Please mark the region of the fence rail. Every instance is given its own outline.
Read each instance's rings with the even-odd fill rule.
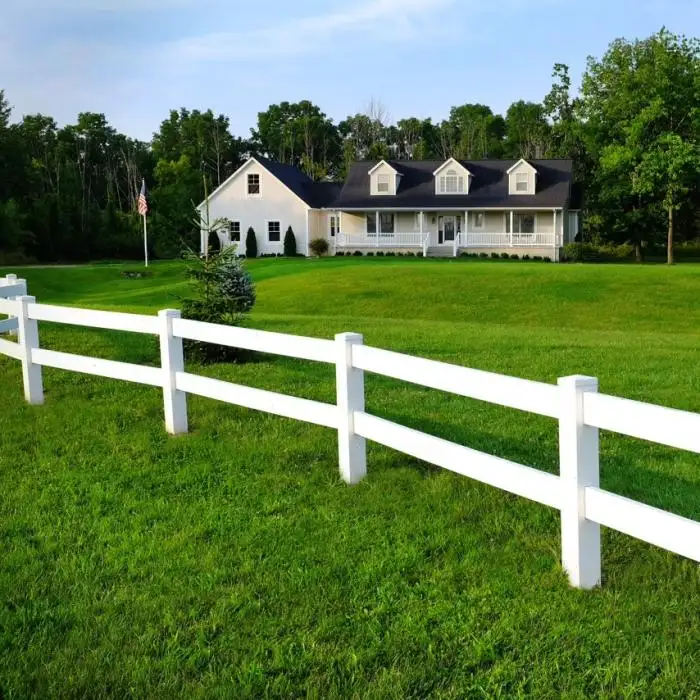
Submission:
[[[588,589],[601,581],[601,552],[600,529],[602,525],[700,562],[700,523],[605,491],[599,487],[599,429],[605,429],[700,454],[700,414],[692,413],[600,394],[596,378],[576,376],[563,378],[555,385],[505,376],[364,346],[362,336],[350,333],[339,334],[334,341],[230,327],[182,319],[178,310],[163,310],[156,316],[99,311],[38,304],[26,292],[26,283],[9,276],[0,280],[0,313],[8,314],[18,333],[18,343],[0,339],[0,354],[21,361],[25,397],[30,404],[43,404],[42,366],[162,387],[166,430],[172,434],[188,433],[187,394],[197,395],[334,429],[338,434],[338,454],[340,473],[347,483],[356,483],[366,475],[366,439],[555,509],[561,512],[562,563],[572,585]],[[559,476],[465,447],[365,412],[364,377],[365,371],[555,419],[559,422]],[[336,365],[336,404],[329,404],[231,383],[184,372],[183,338],[215,343]],[[156,335],[160,340],[161,367],[150,367],[64,353],[39,347],[38,321],[46,321]]]

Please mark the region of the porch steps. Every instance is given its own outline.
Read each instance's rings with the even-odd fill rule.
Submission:
[[[427,252],[427,257],[453,257],[454,253],[452,248],[440,247],[428,247]]]

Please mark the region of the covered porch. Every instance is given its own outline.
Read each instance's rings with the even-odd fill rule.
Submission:
[[[518,209],[441,211],[399,211],[386,210],[330,212],[331,240],[336,250],[397,249],[410,249],[427,254],[457,255],[463,249],[487,249],[492,250],[549,248],[553,251],[562,245],[564,216],[561,209],[539,210]]]

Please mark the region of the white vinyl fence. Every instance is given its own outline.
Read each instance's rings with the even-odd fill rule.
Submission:
[[[367,473],[365,440],[371,440],[425,461],[561,511],[562,564],[573,586],[590,589],[601,582],[600,524],[700,562],[700,523],[602,490],[599,485],[599,428],[700,453],[700,415],[601,394],[595,378],[576,376],[563,378],[555,385],[495,374],[365,346],[361,335],[349,333],[338,334],[334,341],[224,326],[182,319],[178,310],[163,310],[155,316],[100,311],[37,304],[33,297],[6,298],[27,291],[22,280],[4,280],[0,285],[0,312],[17,318],[18,343],[0,339],[0,352],[22,362],[25,398],[34,405],[43,403],[42,370],[45,366],[162,387],[166,430],[173,435],[188,432],[187,394],[194,394],[338,430],[339,468],[344,481],[357,484]],[[460,395],[553,418],[559,422],[560,470],[559,477],[417,431],[367,413],[364,404],[364,372],[369,372]],[[184,372],[183,338],[331,364],[336,366],[337,401],[333,405],[235,384]],[[38,321],[45,321],[155,335],[160,337],[161,367],[150,367],[40,349]]]

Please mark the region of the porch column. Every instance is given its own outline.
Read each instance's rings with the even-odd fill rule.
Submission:
[[[469,213],[466,209],[465,212],[464,234],[465,238],[465,246],[468,246],[468,241],[469,239],[468,234],[469,230],[468,223],[469,223],[468,214]]]
[[[376,230],[375,243],[375,247],[379,247],[380,225],[379,211],[375,211],[375,218],[376,224],[375,228]]]
[[[420,244],[423,245],[424,237],[424,212],[420,210],[419,215],[420,220],[419,224],[420,240]]]
[[[558,239],[557,230],[557,210],[553,208],[553,240],[554,246],[557,246]]]
[[[514,219],[513,210],[510,210],[509,217],[510,215],[510,247],[513,247],[513,239]]]

